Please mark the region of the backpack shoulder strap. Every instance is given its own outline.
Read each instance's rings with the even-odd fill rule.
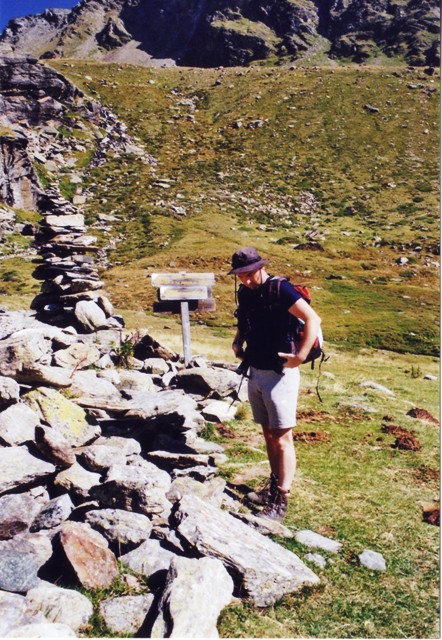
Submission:
[[[287,281],[287,278],[276,276],[271,276],[269,279],[268,291],[269,299],[277,302],[280,300],[280,296],[281,282]]]

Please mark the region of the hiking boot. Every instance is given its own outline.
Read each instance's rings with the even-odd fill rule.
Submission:
[[[246,499],[254,504],[261,505],[266,505],[271,502],[273,497],[277,490],[278,483],[278,479],[275,474],[271,473],[270,478],[268,478],[265,484],[261,490],[254,492],[250,492],[246,495]]]
[[[275,521],[280,522],[285,518],[288,502],[289,493],[281,491],[277,486],[276,491],[272,501],[265,505],[264,507],[257,516],[258,517],[267,518]]]

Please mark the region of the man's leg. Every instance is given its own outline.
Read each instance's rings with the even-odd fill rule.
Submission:
[[[296,468],[296,457],[293,439],[292,428],[284,429],[272,429],[263,426],[263,431],[266,443],[269,460],[272,472],[278,477],[278,486],[284,493],[289,492],[294,479]]]
[[[262,425],[262,429],[265,440],[266,448],[271,471],[274,475],[278,477],[279,467],[278,458],[274,448],[270,427]]]

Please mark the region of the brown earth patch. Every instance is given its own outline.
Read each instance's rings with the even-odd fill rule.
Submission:
[[[403,428],[398,425],[392,424],[386,424],[382,425],[382,431],[391,435],[397,435],[409,433],[406,429]]]
[[[406,435],[399,435],[396,440],[392,447],[397,449],[404,450],[418,451],[421,449],[421,445],[417,438],[412,434],[410,433]]]
[[[396,436],[395,442],[392,446],[392,448],[396,448],[402,450],[408,450],[417,451],[421,449],[421,445],[419,441],[416,436],[412,433],[401,427],[397,425],[391,424],[384,424],[382,427],[382,431],[385,433]]]
[[[226,425],[222,423],[216,423],[215,427],[219,434],[224,437],[233,439],[236,438],[236,434]]]
[[[335,420],[331,415],[326,412],[322,411],[317,411],[313,409],[306,410],[297,412],[297,418],[298,422],[302,421],[303,422],[316,422],[325,420],[329,421],[333,421]]]
[[[413,469],[413,474],[416,479],[417,480],[425,484],[432,482],[440,482],[440,470],[436,468],[430,467],[424,465],[420,467]]]
[[[427,410],[419,408],[414,408],[408,411],[406,415],[423,421],[429,422],[433,424],[439,425],[439,421],[430,414]]]
[[[435,526],[440,526],[440,504],[436,503],[418,502],[422,508],[422,516],[425,523],[431,524]]]
[[[330,442],[330,434],[327,432],[323,432],[306,431],[302,432],[293,432],[293,441],[301,441],[309,444],[313,443],[322,442]]]

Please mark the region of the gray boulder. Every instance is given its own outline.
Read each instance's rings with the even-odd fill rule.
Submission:
[[[217,394],[222,397],[227,396],[238,388],[241,380],[240,376],[234,372],[226,369],[205,367],[196,367],[179,371],[175,378],[176,385],[189,393],[199,393],[205,396]]]
[[[85,369],[98,361],[100,357],[100,352],[96,346],[79,343],[75,343],[65,349],[61,349],[55,352],[53,356],[53,364],[60,367],[78,370]]]
[[[76,396],[88,398],[110,398],[121,399],[120,391],[110,382],[102,377],[98,377],[96,372],[92,370],[87,370],[85,371],[77,371],[72,377],[71,384],[72,382],[71,390],[72,394]]]
[[[309,530],[300,530],[295,532],[295,539],[300,543],[308,547],[313,548],[317,548],[333,553],[338,553],[342,546],[342,543],[337,542],[331,539]]]
[[[42,505],[28,493],[22,494],[11,494],[0,497],[0,540],[4,540],[9,539],[20,533],[28,530],[37,514],[40,510]]]
[[[394,397],[394,393],[391,390],[384,386],[378,383],[371,381],[364,381],[360,383],[361,387],[374,390],[391,397]]]
[[[140,544],[149,538],[151,534],[153,526],[148,517],[142,514],[129,512],[121,509],[102,509],[100,510],[91,510],[86,515],[86,522],[93,528],[99,531],[109,542],[124,548],[133,547]]]
[[[132,370],[124,369],[120,369],[118,373],[120,380],[118,384],[115,384],[120,391],[130,391],[135,394],[138,393],[151,393],[158,390],[150,374]]]
[[[35,444],[44,457],[49,461],[58,467],[67,468],[71,466],[77,461],[73,449],[68,440],[64,437],[62,433],[51,427],[46,427],[38,424],[35,430]]]
[[[379,553],[371,550],[365,549],[358,557],[361,565],[372,570],[379,571],[386,571],[386,563],[384,557]]]
[[[0,410],[6,409],[8,407],[18,402],[20,397],[20,388],[18,384],[14,379],[4,376],[0,376]]]
[[[14,539],[12,540],[0,542],[0,589],[6,591],[21,593],[26,592],[30,589],[38,584],[38,579],[37,574],[42,562],[40,562],[34,546],[29,541]]]
[[[184,496],[176,506],[176,532],[202,555],[218,558],[234,573],[241,584],[243,592],[252,598],[257,606],[269,606],[285,595],[299,590],[304,586],[318,583],[319,579],[296,555],[255,531],[228,513],[210,505],[194,496]]]
[[[210,638],[219,637],[216,624],[221,611],[232,599],[233,587],[232,579],[220,561],[213,558],[193,558],[175,557],[172,562],[167,576],[165,588],[158,605],[159,612],[152,630],[152,638],[193,638],[197,637]]]
[[[55,623],[61,623],[70,627],[73,631],[77,632],[84,628],[93,612],[93,606],[89,599],[84,595],[77,591],[70,589],[61,588],[50,583],[41,582],[38,586],[29,590],[26,595],[26,601],[29,607],[42,612],[48,621]]]
[[[30,607],[24,596],[3,591],[0,591],[0,637],[5,637],[8,633],[16,628],[35,622],[40,623],[47,621],[45,617],[40,611],[35,611],[33,607]]]
[[[67,625],[61,623],[39,622],[35,622],[22,625],[13,629],[7,633],[5,637],[12,638],[54,638],[58,639],[68,637],[77,637],[74,631]]]
[[[80,499],[89,499],[91,489],[100,483],[101,478],[100,474],[89,471],[76,462],[71,466],[58,474],[54,481],[54,485],[59,488],[63,489]]]
[[[16,488],[24,488],[38,480],[44,479],[55,472],[55,467],[51,464],[43,461],[31,455],[26,447],[21,446],[17,447],[12,447],[0,448],[0,496]]]
[[[117,508],[145,514],[167,514],[170,510],[171,505],[165,495],[170,486],[171,480],[169,474],[141,458],[137,461],[132,461],[127,465],[115,465],[110,468],[102,484],[91,489],[90,493],[92,498],[96,500],[104,507]]]
[[[99,612],[105,623],[107,628],[115,634],[128,635],[134,636],[140,630],[151,607],[154,599],[153,593],[144,595],[117,597],[102,601],[99,608]]]
[[[151,576],[159,571],[168,571],[171,563],[176,554],[162,547],[159,541],[154,539],[148,539],[135,549],[119,557],[119,560],[132,570],[147,577]]]
[[[0,413],[0,443],[12,446],[21,444],[35,440],[35,427],[39,424],[40,420],[39,416],[30,408],[23,404],[14,404]]]
[[[38,531],[41,529],[50,529],[55,527],[68,518],[74,508],[70,495],[66,493],[51,500],[43,506],[31,525],[31,531]]]
[[[97,329],[105,328],[107,324],[107,320],[105,312],[101,309],[99,305],[92,301],[82,300],[75,305],[75,317],[85,331],[91,332]]]

